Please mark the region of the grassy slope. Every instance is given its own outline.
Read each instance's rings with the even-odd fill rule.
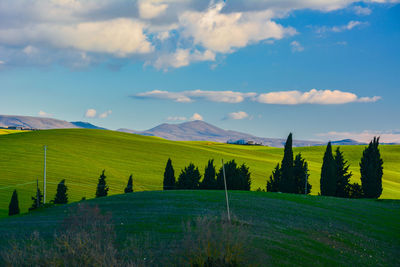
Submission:
[[[254,237],[253,243],[247,244],[253,253],[249,257],[258,261],[258,265],[289,266],[400,266],[400,259],[396,254],[400,249],[400,200],[358,200],[258,192],[230,192],[230,207],[237,219],[249,225],[250,234]],[[114,223],[117,227],[118,236],[126,238],[134,234],[149,234],[155,241],[162,239],[170,246],[181,237],[182,223],[192,218],[206,215],[219,216],[225,211],[224,191],[160,191],[158,192],[140,192],[87,201],[92,204],[98,204],[101,210],[112,213]],[[0,240],[7,240],[6,236],[12,233],[17,236],[31,233],[34,229],[47,236],[52,235],[58,223],[62,221],[70,206],[76,204],[55,207],[21,216],[0,219]],[[268,258],[261,264],[259,260],[264,257]],[[156,246],[155,253],[161,253]]]
[[[203,171],[208,159],[214,158],[219,169],[222,156],[225,161],[235,158],[238,163],[245,162],[251,169],[253,180],[253,189],[260,187],[265,188],[266,180],[275,166],[282,158],[283,150],[276,148],[231,145],[207,142],[175,142],[156,138],[102,130],[70,129],[66,130],[55,130],[37,131],[0,136],[0,216],[6,214],[13,188],[18,188],[21,210],[26,211],[31,202],[30,198],[35,192],[35,181],[38,177],[41,186],[43,173],[43,145],[48,144],[47,173],[48,181],[47,200],[54,197],[56,185],[61,179],[66,179],[71,200],[76,201],[83,197],[90,198],[94,196],[97,180],[102,169],[106,169],[107,181],[110,186],[110,194],[122,193],[130,173],[133,173],[135,190],[156,190],[161,189],[163,171],[168,157],[172,158],[176,177],[182,168],[192,161]],[[384,161],[384,198],[400,198],[400,165],[397,160],[400,155],[400,146],[382,146],[381,150]],[[301,152],[308,162],[311,170],[310,180],[313,187],[312,193],[317,194],[319,187],[319,176],[324,147],[295,148],[295,153]],[[345,156],[351,164],[355,182],[359,176],[358,164],[364,146],[342,146]]]
[[[17,130],[1,129],[0,130],[0,135],[2,135],[16,133],[26,132],[27,131]]]

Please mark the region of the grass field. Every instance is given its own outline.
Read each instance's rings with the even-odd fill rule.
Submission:
[[[43,145],[48,145],[47,160],[47,200],[54,198],[56,186],[61,179],[65,179],[69,189],[70,201],[78,201],[83,197],[90,198],[94,197],[97,181],[102,170],[106,169],[107,181],[110,186],[109,194],[115,194],[122,193],[127,182],[129,175],[133,172],[134,180],[134,189],[138,191],[147,190],[158,190],[162,188],[162,181],[163,173],[167,159],[171,156],[177,177],[182,168],[192,162],[203,172],[208,159],[214,158],[218,169],[221,165],[221,157],[226,161],[234,159],[239,163],[246,163],[250,168],[253,182],[252,189],[265,188],[266,181],[276,164],[282,160],[283,149],[258,146],[242,146],[208,142],[175,142],[157,138],[103,130],[72,129],[48,130],[5,135],[0,135],[0,216],[6,216],[12,191],[17,188],[21,208],[24,213],[31,204],[31,198],[35,193],[36,178],[41,186],[43,178]],[[381,146],[381,153],[384,161],[383,198],[400,199],[400,146]],[[312,194],[317,194],[319,190],[319,179],[324,147],[305,147],[293,149],[295,153],[301,152],[308,162],[311,174]],[[359,163],[364,146],[342,146],[345,158],[349,160],[354,176],[352,181],[359,181]]]
[[[4,129],[0,129],[0,135],[11,134],[15,133],[19,133],[26,132],[25,130],[14,130]]]
[[[229,191],[231,209],[237,220],[248,226],[249,239],[246,244],[251,251],[246,260],[254,266],[400,266],[398,254],[400,247],[400,200],[364,200],[283,194],[277,193]],[[98,205],[103,212],[111,212],[119,239],[128,238],[133,235],[150,235],[155,243],[154,249],[155,256],[166,253],[165,246],[162,250],[158,246],[163,243],[170,249],[182,238],[182,223],[199,216],[221,216],[225,209],[224,191],[155,191],[111,196],[106,198],[89,200],[85,203]],[[59,224],[67,214],[70,207],[78,204],[59,206],[33,212],[25,215],[0,219],[0,240],[6,240],[11,235],[15,238],[23,238],[36,230],[43,236],[51,237]]]

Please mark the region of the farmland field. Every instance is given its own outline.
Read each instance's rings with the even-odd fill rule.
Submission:
[[[0,216],[6,216],[12,191],[17,188],[22,212],[26,211],[31,203],[31,197],[35,192],[36,179],[39,179],[39,184],[42,188],[43,170],[43,145],[48,145],[47,158],[47,200],[53,199],[57,183],[64,178],[69,188],[69,196],[71,201],[77,201],[83,197],[90,198],[94,197],[97,181],[102,169],[106,170],[107,179],[110,189],[109,194],[117,194],[122,193],[130,174],[134,174],[134,191],[157,190],[162,189],[162,176],[167,159],[171,157],[177,177],[182,168],[192,162],[203,172],[208,159],[214,158],[219,170],[222,158],[226,161],[234,158],[239,164],[245,163],[249,166],[252,174],[252,191],[260,187],[265,189],[266,181],[276,164],[281,161],[284,149],[259,146],[242,146],[208,142],[176,142],[157,138],[103,130],[71,129],[26,132],[0,136]],[[381,152],[384,162],[383,191],[382,198],[400,199],[400,146],[381,146]],[[301,152],[308,162],[310,170],[310,182],[313,186],[312,194],[317,194],[319,190],[319,178],[323,155],[325,147],[294,148],[295,153]],[[345,157],[350,163],[354,182],[359,181],[359,169],[358,164],[365,146],[341,146]]]
[[[337,198],[258,192],[229,191],[231,210],[236,220],[247,226],[245,245],[251,250],[244,260],[252,266],[400,266],[398,254],[400,247],[400,200],[343,199]],[[85,201],[90,205],[98,205],[103,212],[111,212],[113,222],[116,228],[117,236],[121,241],[136,235],[143,236],[150,235],[152,243],[150,257],[156,260],[162,257],[172,257],[168,249],[172,249],[181,243],[183,223],[200,216],[221,217],[225,209],[225,196],[223,191],[166,191],[142,192],[118,195]],[[74,203],[69,205],[62,205],[32,212],[28,214],[0,219],[0,246],[4,246],[10,235],[17,239],[26,237],[36,230],[43,238],[51,238],[71,208],[78,204]]]

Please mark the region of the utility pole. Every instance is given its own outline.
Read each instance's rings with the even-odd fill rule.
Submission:
[[[228,216],[228,220],[229,222],[231,221],[230,217],[230,213],[229,202],[227,188],[226,178],[224,164],[223,159],[221,160],[222,162],[223,173],[224,179],[225,192],[226,198],[227,212]]]
[[[46,159],[47,145],[44,145],[44,181],[43,196],[44,200],[43,198],[43,204],[47,203],[46,202]]]
[[[37,181],[37,186],[36,197],[36,201],[37,209],[40,205],[40,196],[39,189],[38,178]]]

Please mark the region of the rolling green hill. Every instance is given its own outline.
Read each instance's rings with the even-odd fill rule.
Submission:
[[[222,157],[225,161],[234,159],[239,163],[245,162],[250,168],[253,180],[252,189],[265,188],[266,180],[277,163],[281,161],[284,149],[258,146],[242,146],[208,142],[175,142],[153,137],[149,137],[104,130],[72,129],[48,130],[27,132],[0,136],[0,216],[6,215],[12,192],[17,187],[21,210],[25,212],[31,203],[31,198],[35,193],[36,178],[42,187],[43,167],[43,145],[48,145],[47,160],[47,201],[54,197],[56,185],[61,179],[65,179],[69,189],[70,201],[79,200],[83,197],[90,198],[94,197],[97,181],[102,170],[106,169],[107,181],[110,186],[110,194],[122,193],[130,174],[134,175],[134,189],[138,191],[147,190],[158,190],[162,188],[162,176],[167,159],[171,156],[176,176],[179,175],[180,169],[192,162],[200,167],[203,172],[208,159],[214,158],[219,169]],[[383,198],[400,198],[400,146],[381,146],[381,152],[384,162]],[[313,187],[312,194],[317,194],[319,190],[319,176],[325,147],[304,147],[294,149],[295,153],[301,152],[308,162],[311,173],[310,180]],[[342,146],[344,154],[351,164],[351,169],[354,174],[354,181],[359,181],[359,171],[358,164],[365,146]]]
[[[400,246],[400,200],[365,200],[283,194],[277,193],[229,191],[231,209],[237,221],[245,225],[247,230],[244,242],[249,253],[245,255],[245,262],[252,263],[256,266],[399,266],[400,260],[398,253]],[[90,205],[97,204],[103,212],[111,212],[118,239],[122,241],[135,235],[150,236],[152,253],[146,253],[151,259],[162,261],[165,267],[165,258],[172,259],[175,245],[181,245],[183,223],[199,216],[221,216],[225,210],[225,196],[223,191],[157,191],[118,195],[86,201]],[[51,238],[70,208],[78,204],[58,206],[33,212],[25,215],[0,219],[0,246],[11,236],[18,239],[28,236],[34,231],[38,231],[42,237]]]

